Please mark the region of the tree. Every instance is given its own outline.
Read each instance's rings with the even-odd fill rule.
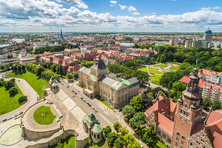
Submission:
[[[57,65],[56,64],[52,64],[51,67],[50,67],[53,72],[56,72],[56,69]]]
[[[121,124],[119,122],[115,122],[113,126],[116,132],[118,133],[120,128],[121,128]]]
[[[88,138],[88,143],[91,147],[92,145],[92,140],[90,136]]]
[[[66,78],[71,81],[74,80],[74,77],[72,73],[67,73]]]
[[[215,99],[214,99],[212,103],[212,109],[215,110],[222,108],[221,107],[221,102],[219,100]]]
[[[90,61],[83,60],[80,65],[83,66],[88,67],[86,68],[90,68],[94,63]]]
[[[123,141],[121,141],[118,137],[117,141],[116,139],[113,145],[114,147],[112,148],[123,148],[124,144],[123,145]]]
[[[137,111],[141,111],[144,107],[142,103],[142,96],[138,95],[134,97],[130,100],[130,105],[132,105],[136,112]]]
[[[108,137],[109,137],[107,141],[108,142],[108,146],[113,146],[113,145],[115,141],[118,137],[116,133],[114,132],[110,132],[112,133],[109,133]]]
[[[145,114],[142,112],[138,112],[133,116],[134,117],[130,119],[129,122],[130,126],[134,129],[137,129],[135,128],[139,129],[141,125],[145,124],[146,123],[145,118],[146,120]]]
[[[205,109],[206,108],[211,106],[212,104],[212,102],[210,98],[205,98],[203,99],[204,105]]]
[[[105,126],[107,127],[103,128],[103,133],[104,133],[107,138],[108,136],[108,134],[111,133],[112,130],[110,126]]]
[[[11,96],[13,96],[17,94],[18,93],[18,89],[14,87],[11,87],[9,90],[10,97]]]
[[[25,65],[22,65],[22,70],[25,71]]]
[[[151,99],[148,95],[147,92],[144,92],[142,95],[142,104],[144,105],[144,109],[146,109],[152,106],[152,104],[153,104]]]
[[[180,83],[182,82],[176,81],[178,82],[174,82],[172,88],[173,90],[177,91],[181,91],[181,92],[185,90],[186,88],[186,84]]]
[[[23,96],[18,99],[19,104],[27,101],[27,96]]]
[[[12,87],[14,87],[14,82],[10,81],[6,82],[5,83],[5,89],[8,90]]]
[[[153,96],[155,98],[157,94],[161,91],[168,97],[169,95],[167,91],[165,91],[160,87],[156,87],[156,88],[152,90]]]
[[[154,130],[154,126],[152,125],[150,125],[150,129],[146,131],[142,138],[149,147],[156,147],[156,143],[158,142],[158,139]]]
[[[20,71],[22,70],[22,68],[20,64],[18,65],[17,66],[17,70]]]
[[[76,80],[78,77],[78,72],[74,72],[73,75]]]
[[[56,73],[61,75],[65,74],[63,72],[62,66],[61,65],[57,65],[56,69]]]
[[[132,118],[135,113],[135,109],[131,106],[127,105],[123,108],[122,112],[124,116],[125,115],[128,119]]]
[[[36,70],[36,75],[40,77],[42,72],[45,71],[45,68],[41,66],[39,66]]]
[[[5,81],[4,80],[0,80],[0,87],[5,86]]]

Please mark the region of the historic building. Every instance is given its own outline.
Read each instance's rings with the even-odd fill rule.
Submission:
[[[172,102],[169,98],[165,98],[161,96],[158,97],[154,105],[148,109],[145,113],[147,120],[147,124],[148,126],[152,124],[154,125],[158,136],[168,147],[183,148],[181,147],[188,148],[209,148],[213,147],[218,148],[222,147],[222,115],[220,111],[214,111],[210,112],[207,118],[202,118],[203,102],[202,96],[199,92],[199,88],[198,86],[199,80],[198,73],[198,69],[195,67],[189,79],[189,82],[185,91],[183,91],[183,95],[179,98],[177,103]],[[215,116],[217,113],[217,117]]]
[[[42,62],[50,63],[48,64],[53,63],[61,66],[64,74],[66,75],[67,72],[73,73],[78,71],[81,67],[78,63],[78,60],[72,57],[65,56],[61,54],[57,54],[59,55],[51,55],[42,57],[41,56],[39,60],[42,64]]]
[[[139,81],[135,77],[127,80],[123,79],[117,78],[115,74],[111,73],[108,73],[108,69],[105,65],[103,60],[102,60],[99,55],[95,60],[93,65],[92,65],[90,69],[83,67],[78,71],[79,77],[79,83],[83,85],[84,87],[83,92],[89,97],[95,97],[96,95],[100,95],[101,97],[105,99],[106,102],[117,108],[126,105],[124,104],[128,104],[131,98],[139,93]]]
[[[198,77],[199,75],[200,79],[198,86],[202,94],[202,98],[209,98],[213,100],[216,99],[220,100],[222,103],[222,76],[221,72],[218,72],[205,69],[200,69],[198,72]],[[189,76],[185,76],[179,80],[182,82],[187,84],[188,82],[189,84]]]
[[[57,92],[59,88],[58,85],[58,81],[52,76],[50,80],[49,81],[50,88],[52,92]]]
[[[88,114],[90,115],[85,115],[83,118],[83,128],[84,128],[86,133],[88,133],[88,136],[91,137],[92,141],[95,143],[99,143],[103,138],[103,129],[101,125],[100,127],[100,122],[98,118],[96,117],[95,116],[93,113]]]

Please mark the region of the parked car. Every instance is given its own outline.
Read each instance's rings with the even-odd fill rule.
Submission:
[[[17,117],[18,115],[16,113],[14,117]]]
[[[95,108],[95,112],[99,112],[96,110]]]
[[[85,102],[86,102],[84,98],[83,100]]]
[[[69,86],[65,86],[68,88],[69,88]]]
[[[1,121],[3,122],[8,121],[6,120],[8,119],[4,119],[4,120]]]
[[[74,90],[71,91],[74,93]]]
[[[119,109],[119,112],[123,111],[121,110],[123,109]]]
[[[78,92],[80,92],[79,89]]]
[[[24,112],[20,112],[19,115],[20,115]]]
[[[92,106],[91,108],[94,110],[96,109]]]
[[[8,120],[12,119],[12,117],[11,117],[6,120]]]
[[[81,99],[82,100],[83,100],[82,96]]]
[[[77,94],[77,92],[74,93]]]
[[[91,104],[88,103],[88,106],[91,107]]]

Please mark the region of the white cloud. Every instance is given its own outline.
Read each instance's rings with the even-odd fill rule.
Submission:
[[[110,1],[110,3],[115,4],[118,2],[116,1]]]
[[[127,6],[121,5],[119,3],[119,5],[122,11],[123,10],[127,8]]]
[[[151,13],[152,15],[156,15],[156,13]]]
[[[115,5],[111,4],[109,5],[112,7]]]
[[[131,6],[129,6],[128,9],[129,12],[133,11],[137,11],[137,9],[135,7]]]
[[[140,15],[140,13],[138,12],[134,12],[131,14],[136,15]]]
[[[79,8],[87,9],[89,7],[81,0],[57,0],[55,1],[62,2],[73,5]]]
[[[201,8],[202,11],[207,11],[220,9],[222,8],[217,6],[215,7],[208,7],[204,8],[206,7]]]
[[[198,31],[205,30],[206,26],[210,26],[213,28],[217,28],[217,31],[222,31],[222,12],[216,12],[211,10],[205,11],[201,10],[194,12],[189,12],[179,15],[155,15],[139,16],[135,17],[131,16],[113,16],[109,13],[100,13],[92,12],[88,10],[81,10],[73,6],[69,8],[63,8],[61,4],[54,2],[46,0],[16,0],[18,1],[10,0],[0,0],[0,30],[3,31],[46,31],[57,31],[61,27],[68,31],[135,31]],[[131,10],[131,14],[135,15],[139,15],[139,12]],[[123,9],[129,10],[127,6],[123,6]]]

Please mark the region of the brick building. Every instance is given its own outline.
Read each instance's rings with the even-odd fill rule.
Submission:
[[[147,119],[147,124],[148,126],[152,124],[155,126],[155,129],[159,138],[164,142],[166,146],[174,148],[209,148],[213,147],[218,148],[222,148],[222,111],[211,111],[205,120],[202,119],[203,101],[201,94],[199,92],[198,82],[199,84],[198,70],[199,69],[195,68],[192,73],[189,79],[189,82],[185,91],[183,91],[183,95],[179,98],[177,104],[168,99],[161,96],[158,96],[155,104],[146,111],[145,112]]]
[[[61,65],[63,70],[63,72],[66,76],[67,72],[73,73],[78,71],[81,67],[78,63],[78,60],[72,57],[70,57],[62,55],[51,55],[49,56],[44,56],[39,58],[41,59],[39,59],[41,63],[44,62],[49,63],[53,63],[59,65]]]

